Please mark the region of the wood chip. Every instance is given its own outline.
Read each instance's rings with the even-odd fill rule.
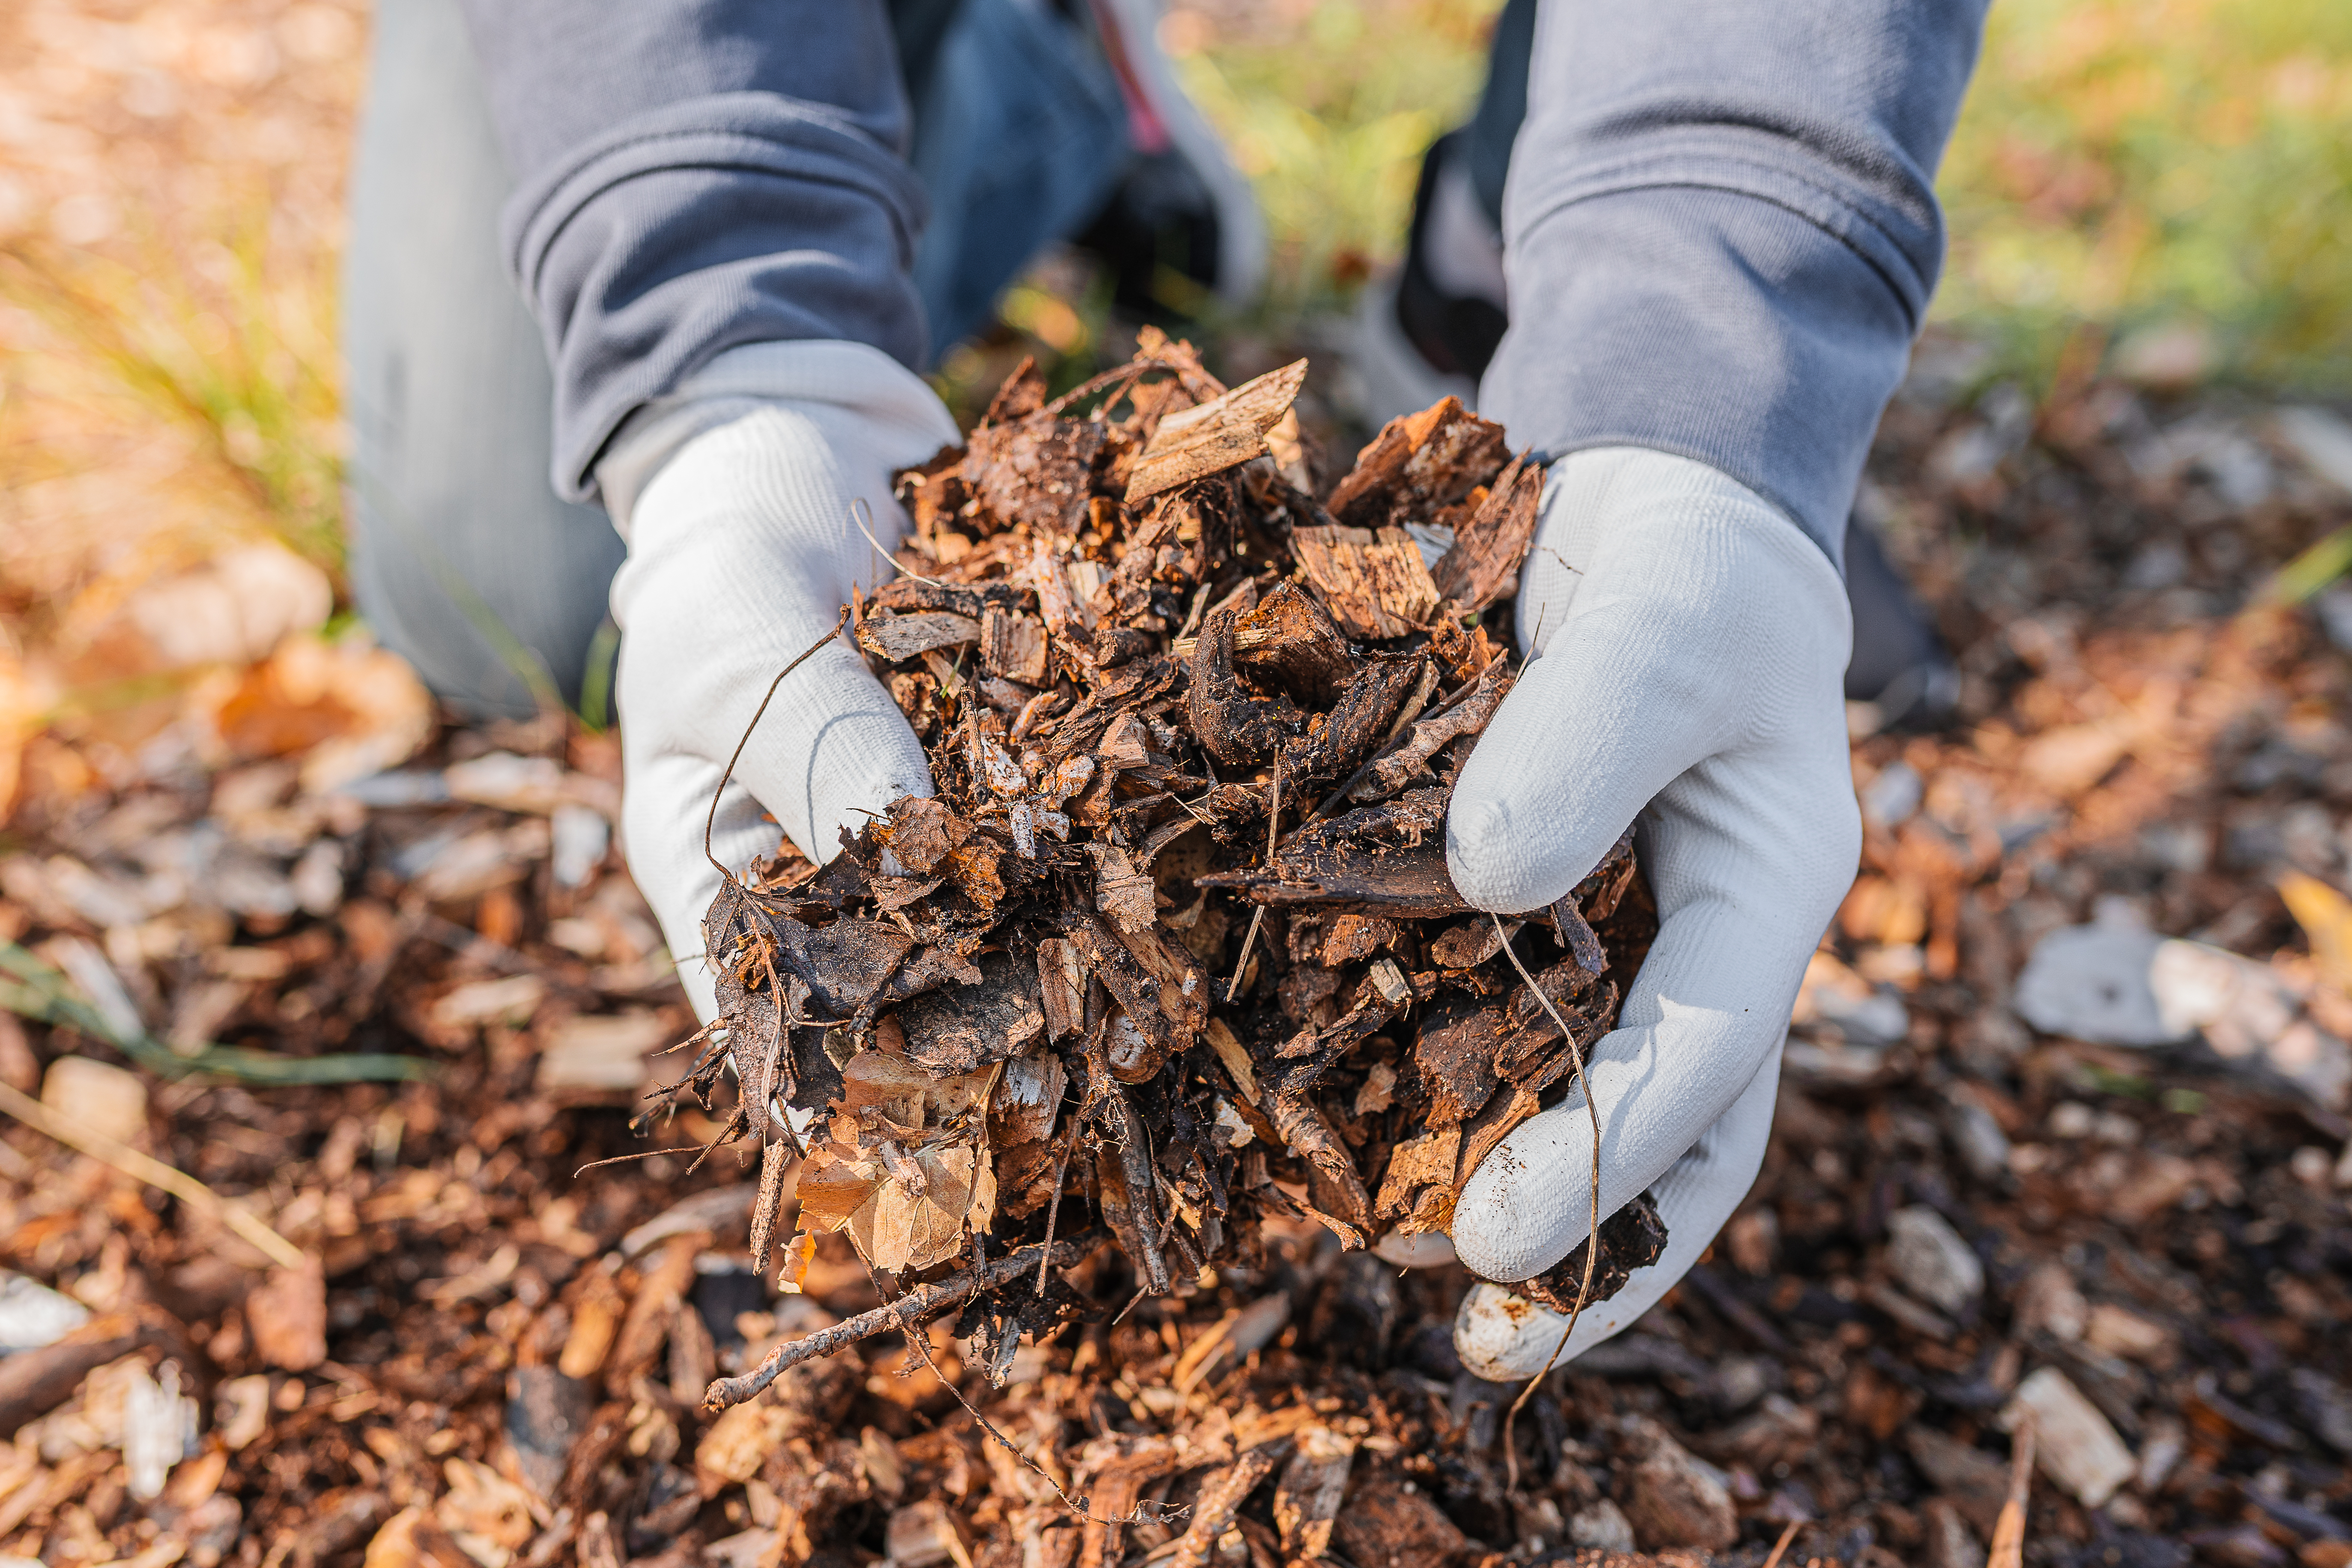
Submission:
[[[1303,359],[1245,384],[1208,403],[1163,418],[1134,466],[1124,499],[1130,506],[1182,485],[1216,474],[1266,453],[1265,437],[1288,411],[1305,380],[1307,362]]]

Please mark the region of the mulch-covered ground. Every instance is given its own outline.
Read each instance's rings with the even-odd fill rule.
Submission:
[[[415,756],[371,775],[350,737],[404,723],[391,698],[370,709],[367,656],[285,655],[207,708],[210,729],[29,794],[0,861],[14,1018],[0,1015],[0,1080],[103,1161],[17,1123],[0,1137],[0,1554],[53,1563],[862,1563],[1031,1564],[1536,1562],[1603,1547],[1758,1564],[1795,1521],[1783,1563],[1980,1563],[2010,1484],[2011,1427],[2031,1412],[2036,1440],[2025,1562],[2339,1565],[2352,1560],[2352,1237],[2341,1043],[2352,1031],[2339,914],[2352,752],[2339,713],[2351,668],[2315,612],[2257,602],[2273,569],[2352,511],[2256,411],[2078,385],[2037,414],[2008,392],[1948,402],[1923,372],[1888,416],[1864,501],[1922,584],[1963,669],[1962,711],[1940,734],[1857,741],[1866,864],[1800,1003],[1776,1138],[1755,1193],[1704,1265],[1639,1326],[1550,1378],[1503,1435],[1514,1389],[1467,1377],[1449,1348],[1459,1268],[1398,1269],[1306,1219],[1272,1221],[1264,1257],[1138,1300],[1129,1264],[1106,1245],[1063,1274],[1078,1315],[990,1386],[942,1319],[920,1358],[894,1332],[795,1369],[761,1398],[712,1418],[705,1386],[880,1299],[842,1236],[821,1236],[800,1296],[779,1296],[748,1268],[756,1164],[668,1155],[576,1173],[593,1160],[705,1141],[719,1123],[688,1108],[647,1144],[628,1134],[630,1110],[692,1025],[610,837],[618,773],[607,737],[434,726]],[[2091,958],[2025,966],[2049,934],[2095,923],[2200,942],[2166,962],[2216,963],[2179,1045],[2137,1049],[2034,1030],[2053,1006],[2097,1022],[2129,1005]],[[287,1063],[191,1055],[212,1042],[307,1060],[374,1052],[431,1064],[417,1082],[286,1087],[172,1076],[183,1062],[284,1074]]]

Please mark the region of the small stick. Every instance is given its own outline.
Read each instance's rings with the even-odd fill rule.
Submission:
[[[1230,1468],[1211,1477],[1202,1486],[1192,1524],[1175,1544],[1172,1568],[1205,1568],[1217,1542],[1232,1527],[1241,1503],[1275,1469],[1278,1445],[1269,1444],[1244,1451]]]
[[[1078,1261],[1099,1237],[1090,1234],[1056,1244],[1051,1248],[1022,1247],[983,1266],[913,1289],[893,1301],[814,1333],[778,1344],[753,1372],[740,1377],[717,1379],[709,1384],[703,1400],[706,1410],[715,1413],[754,1398],[786,1370],[894,1328],[903,1328],[976,1293],[1027,1273],[1033,1263],[1042,1260],[1049,1267],[1068,1267]]]
[[[1762,1568],[1779,1568],[1786,1552],[1801,1527],[1801,1521],[1790,1520],[1764,1563]]]
[[[2036,1447],[2036,1426],[2030,1415],[2021,1423],[2015,1438],[2008,1495],[1997,1519],[1986,1568],[2021,1568],[2031,1473]]]
[[[0,1082],[0,1110],[54,1140],[174,1196],[221,1223],[283,1268],[304,1268],[307,1256],[276,1230],[243,1208],[232,1205],[198,1180],[137,1150],[60,1115],[11,1086]]]
[[[1499,916],[1489,911],[1504,952],[1553,1023],[1559,1028],[1572,1057],[1574,1079],[1583,1089],[1593,1137],[1591,1179],[1591,1213],[1586,1244],[1587,1262],[1578,1293],[1559,1340],[1542,1369],[1523,1388],[1507,1414],[1504,1433],[1507,1466],[1507,1491],[1517,1491],[1517,1467],[1513,1431],[1516,1416],[1559,1360],[1588,1300],[1596,1272],[1600,1242],[1598,1232],[1601,1218],[1599,1201],[1601,1127],[1596,1099],[1575,1036],[1508,942]]]
[[[1265,906],[1261,903],[1255,908],[1226,998],[1228,1004],[1234,1002],[1245,973],[1253,945],[1263,921]],[[1272,773],[1266,869],[1271,872],[1278,844],[1277,831],[1280,804],[1280,760],[1277,752]]]
[[[1039,1255],[1034,1293],[1042,1298],[1047,1282],[1048,1266],[1068,1166],[1092,1100],[1091,1092],[1073,1116],[1055,1167],[1055,1176],[1044,1240],[1044,1248]]]

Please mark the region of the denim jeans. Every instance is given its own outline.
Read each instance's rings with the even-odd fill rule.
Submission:
[[[377,10],[370,85],[353,164],[342,300],[345,399],[352,434],[347,486],[355,598],[383,642],[410,659],[436,694],[472,717],[522,717],[561,702],[603,719],[614,647],[605,600],[625,548],[600,508],[562,502],[549,487],[552,385],[541,337],[502,268],[498,213],[512,184],[494,134],[486,89],[457,0],[387,0]],[[931,208],[913,267],[937,351],[987,324],[997,294],[1042,247],[1081,230],[1109,196],[1129,156],[1126,112],[1117,83],[1090,37],[1039,0],[899,0],[893,7],[915,121],[910,159]]]

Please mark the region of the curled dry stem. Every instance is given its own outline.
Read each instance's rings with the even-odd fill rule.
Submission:
[[[1591,1123],[1592,1140],[1590,1215],[1585,1270],[1572,1308],[1559,1341],[1543,1368],[1522,1388],[1507,1415],[1503,1434],[1507,1468],[1507,1491],[1517,1492],[1517,1471],[1514,1434],[1516,1416],[1552,1369],[1566,1348],[1580,1313],[1589,1300],[1596,1273],[1600,1244],[1601,1128],[1595,1098],[1576,1037],[1513,948],[1499,916],[1489,911],[1504,952],[1555,1026],[1559,1028],[1570,1053],[1574,1073],[1573,1082],[1582,1089]]]

